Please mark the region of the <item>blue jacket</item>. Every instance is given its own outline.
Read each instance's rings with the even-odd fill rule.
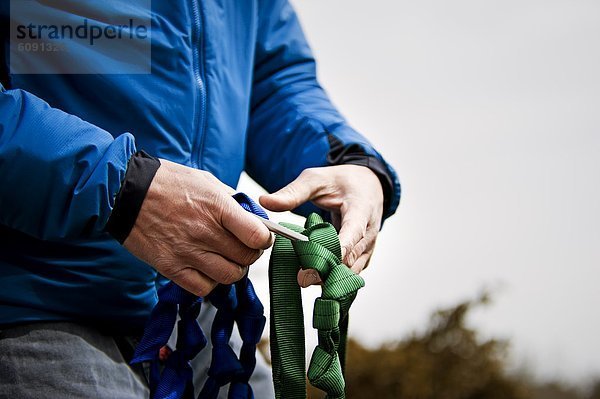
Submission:
[[[151,15],[152,74],[93,74],[83,75],[51,73],[56,66],[47,64],[48,74],[11,74],[9,69],[8,2],[1,2],[0,77],[5,90],[0,93],[0,326],[36,320],[76,320],[108,325],[121,331],[141,327],[156,301],[155,270],[130,254],[104,231],[131,154],[142,148],[149,154],[210,172],[227,184],[235,187],[243,170],[270,192],[290,183],[305,168],[327,165],[332,137],[347,148],[357,148],[385,163],[364,137],[351,128],[330,102],[316,78],[315,63],[292,8],[286,0],[225,0],[153,1],[151,11],[131,0],[80,1],[80,15],[101,15],[110,20],[113,10]],[[112,62],[88,50],[75,55],[80,63]],[[400,187],[393,171],[387,166],[394,182],[393,199],[385,213],[388,217],[398,206]],[[68,23],[70,15],[60,11],[57,15]],[[52,1],[42,5],[52,11]]]

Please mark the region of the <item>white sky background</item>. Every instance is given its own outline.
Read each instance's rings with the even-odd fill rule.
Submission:
[[[317,58],[321,82],[353,125],[367,136],[398,171],[403,187],[403,198],[397,214],[385,224],[372,265],[363,275],[368,284],[360,293],[351,315],[351,334],[372,346],[403,337],[413,329],[422,329],[433,309],[475,296],[485,286],[496,290],[492,306],[476,311],[471,322],[488,336],[511,338],[515,365],[529,364],[539,376],[578,380],[600,373],[600,187],[600,1],[559,0],[424,0],[418,1],[298,0],[294,2]],[[267,299],[266,257],[252,272],[263,298]],[[260,191],[245,177],[240,187],[256,196]],[[306,301],[309,305],[319,290],[311,289]],[[299,221],[288,216],[277,215],[276,220]]]

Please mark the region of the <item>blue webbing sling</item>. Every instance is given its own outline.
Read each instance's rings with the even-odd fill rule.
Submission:
[[[203,299],[186,291],[171,281],[157,291],[159,299],[149,318],[141,340],[136,348],[131,364],[150,362],[150,390],[153,399],[182,399],[193,398],[194,392],[192,380],[193,376],[190,361],[207,345],[207,340],[197,320]],[[248,382],[256,364],[255,351],[265,326],[264,308],[256,294],[247,274],[243,279],[231,285],[219,285],[206,297],[217,309],[211,330],[211,339],[213,347],[211,363],[208,372],[208,377],[197,399],[216,399],[222,386],[230,382],[229,399],[253,399],[254,395]],[[176,347],[161,367],[159,356],[160,349],[167,344],[175,325],[179,313],[178,332]],[[245,194],[237,193],[233,197],[247,211],[268,219],[264,210]],[[238,357],[228,343],[236,323],[243,343]]]

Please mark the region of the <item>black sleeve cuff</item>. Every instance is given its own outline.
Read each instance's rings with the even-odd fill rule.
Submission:
[[[132,156],[129,161],[124,180],[116,197],[113,209],[106,226],[105,230],[122,244],[126,240],[134,225],[150,185],[160,165],[160,160],[149,155],[143,151],[139,151]]]
[[[379,179],[382,186],[384,197],[383,212],[385,217],[388,212],[393,194],[393,180],[385,164],[377,158],[371,155],[367,154],[361,146],[357,144],[353,144],[345,146],[342,142],[333,135],[329,133],[328,138],[330,146],[330,150],[327,156],[327,160],[330,165],[335,165],[350,164],[364,166],[373,171]]]

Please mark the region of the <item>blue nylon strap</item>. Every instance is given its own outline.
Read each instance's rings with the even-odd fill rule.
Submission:
[[[131,364],[150,362],[150,386],[152,399],[187,399],[193,397],[193,374],[190,362],[207,344],[207,340],[197,321],[203,298],[195,296],[170,281],[158,290],[159,301],[151,313],[140,342],[136,348]],[[206,298],[218,309],[211,329],[211,339],[213,347],[211,363],[208,372],[208,378],[197,399],[216,399],[223,384],[231,383],[228,394],[229,399],[254,399],[253,393],[248,381],[254,370],[256,362],[255,353],[265,325],[264,308],[256,294],[248,275],[233,285],[219,285]],[[159,352],[167,343],[173,331],[177,317],[179,312],[177,347],[163,364],[159,359]],[[245,194],[237,193],[233,197],[247,211],[268,219],[264,210]],[[243,342],[239,359],[228,343],[236,323]]]
[[[261,217],[265,219],[269,219],[267,214],[264,209],[257,204],[249,197],[243,193],[237,193],[232,196],[245,210]]]

